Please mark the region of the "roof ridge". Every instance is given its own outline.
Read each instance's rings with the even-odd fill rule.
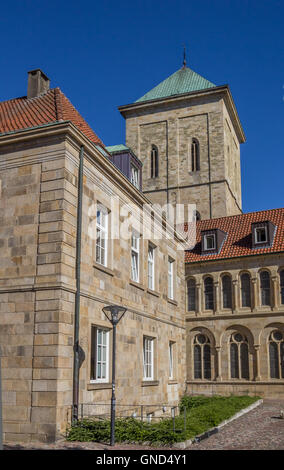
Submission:
[[[57,87],[52,90],[54,90],[54,94],[55,108],[57,122],[58,121],[64,120],[63,117],[62,103],[61,96],[62,93],[59,87]]]
[[[204,219],[197,221],[197,223],[201,223],[207,221],[216,221],[229,218],[246,216],[252,214],[257,214],[263,212],[267,212],[284,210],[284,207],[278,207],[280,208],[265,209],[256,211],[252,211],[240,214],[238,214],[227,216],[220,217],[216,218],[212,218]]]

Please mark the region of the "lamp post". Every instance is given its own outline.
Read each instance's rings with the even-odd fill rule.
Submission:
[[[112,356],[112,385],[111,408],[111,424],[110,443],[111,447],[115,445],[115,408],[116,404],[115,389],[115,371],[116,349],[116,327],[118,323],[121,319],[125,313],[127,309],[123,307],[115,305],[109,305],[102,309],[105,315],[110,322],[113,326],[113,333]]]

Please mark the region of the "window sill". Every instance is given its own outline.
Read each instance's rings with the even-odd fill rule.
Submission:
[[[160,293],[149,288],[147,289],[147,293],[148,293],[152,295],[158,297],[160,297]]]
[[[159,381],[157,380],[148,380],[150,381],[145,380],[141,382],[141,385],[142,387],[147,386],[157,386],[159,385]]]
[[[143,285],[141,283],[133,281],[134,280],[129,280],[129,284],[143,291],[145,291],[145,289]]]
[[[174,300],[167,297],[167,302],[173,305],[177,306],[178,304],[178,302]]]
[[[108,382],[104,383],[88,383],[87,386],[87,390],[99,390],[110,389],[112,388],[112,384]]]
[[[99,270],[111,276],[114,276],[114,271],[106,266],[102,265],[98,263],[94,262],[93,266],[94,268]]]
[[[168,384],[169,385],[179,384],[178,383],[178,381],[174,379],[169,379]]]

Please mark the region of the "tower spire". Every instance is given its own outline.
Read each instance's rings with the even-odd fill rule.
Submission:
[[[186,49],[185,45],[183,45],[184,49],[183,56],[183,68],[186,68]]]

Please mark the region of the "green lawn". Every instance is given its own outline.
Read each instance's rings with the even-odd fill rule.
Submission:
[[[168,418],[160,420],[159,422],[146,423],[134,418],[117,418],[115,425],[116,442],[145,442],[171,444],[175,442],[180,442],[191,438],[204,432],[226,420],[242,409],[250,405],[259,399],[259,397],[239,396],[231,396],[227,397],[217,396],[210,397],[200,396],[184,396],[180,403],[180,415],[175,418],[175,433],[173,430],[173,420]],[[86,419],[79,422],[67,430],[67,440],[72,441],[83,441],[108,442],[110,434],[110,424],[109,420],[88,420]]]

